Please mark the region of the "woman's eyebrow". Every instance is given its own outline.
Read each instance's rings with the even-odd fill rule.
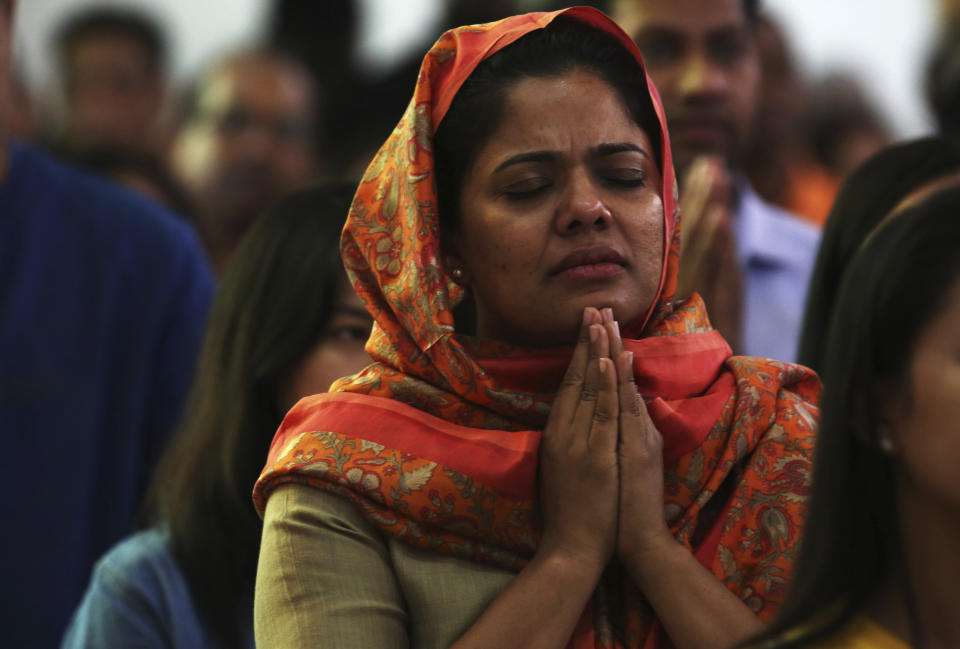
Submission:
[[[592,148],[591,153],[596,156],[602,156],[611,155],[624,152],[635,152],[649,159],[650,157],[647,151],[635,143],[627,142],[619,142],[615,143],[604,143]]]
[[[497,166],[493,173],[498,172],[512,165],[530,162],[551,162],[560,157],[559,151],[541,150],[539,151],[534,151],[517,154],[509,157]]]
[[[498,165],[493,172],[496,173],[512,165],[530,162],[553,162],[561,156],[560,151],[541,150],[521,153],[509,157]],[[635,152],[649,159],[649,154],[637,144],[629,142],[615,142],[611,143],[604,143],[590,149],[590,154],[594,156],[603,156],[626,152]]]

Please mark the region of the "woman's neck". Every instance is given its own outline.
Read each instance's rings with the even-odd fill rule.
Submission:
[[[960,515],[953,509],[913,490],[908,485],[900,488],[900,528],[905,562],[903,576],[909,580],[909,588],[905,589],[900,575],[893,572],[869,609],[869,614],[880,624],[905,641],[922,640],[925,649],[943,649],[960,647],[960,615],[957,607],[960,597]],[[919,629],[913,629],[907,597],[911,597]],[[921,638],[914,638],[914,631],[921,633]]]

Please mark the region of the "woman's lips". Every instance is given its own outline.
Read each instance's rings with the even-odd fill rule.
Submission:
[[[586,281],[594,281],[612,278],[625,272],[624,267],[618,264],[610,263],[599,263],[576,266],[566,269],[555,275],[557,277],[563,279]]]
[[[583,281],[593,281],[607,279],[617,276],[625,272],[626,260],[615,249],[608,247],[597,247],[588,249],[579,250],[569,254],[551,269],[550,275],[558,278]]]

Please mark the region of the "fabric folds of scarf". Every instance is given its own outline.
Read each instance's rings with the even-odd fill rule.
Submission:
[[[601,12],[581,7],[550,13],[533,14],[447,31],[425,57],[413,98],[399,124],[370,165],[358,189],[343,233],[342,252],[348,274],[376,321],[367,348],[375,362],[360,373],[335,383],[331,393],[303,399],[285,417],[253,495],[260,513],[277,485],[293,481],[336,492],[354,503],[370,520],[396,539],[425,549],[520,570],[536,549],[539,534],[536,475],[540,435],[572,349],[532,350],[456,335],[452,310],[463,296],[443,267],[438,233],[432,145],[434,133],[459,88],[482,60],[561,15],[585,22],[613,36],[644,66],[632,40]],[[679,247],[679,219],[669,141],[659,96],[647,78],[647,96],[660,121],[665,235],[663,268],[657,300],[643,319],[623,326],[626,347],[633,350],[635,381],[664,440],[665,515],[676,538],[761,617],[770,618],[782,596],[797,547],[807,493],[819,384],[810,370],[772,361],[731,356],[729,346],[710,325],[699,296],[674,303]],[[610,569],[601,582],[571,644],[591,647],[670,646],[642,595],[618,570]]]

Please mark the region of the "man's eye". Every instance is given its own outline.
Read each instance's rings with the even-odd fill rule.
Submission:
[[[728,37],[720,38],[711,43],[709,47],[709,55],[712,61],[719,64],[730,64],[739,61],[744,55],[746,51],[746,46],[742,39],[737,37],[729,36]]]
[[[682,53],[682,49],[679,42],[675,39],[665,38],[651,38],[638,43],[646,63],[653,65],[664,65],[678,61],[681,57]]]

